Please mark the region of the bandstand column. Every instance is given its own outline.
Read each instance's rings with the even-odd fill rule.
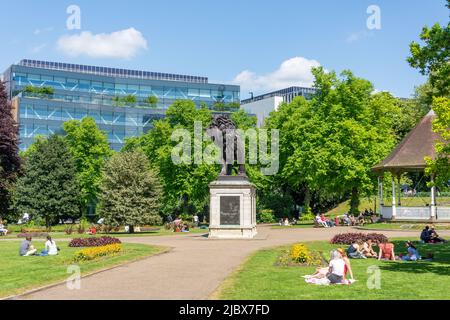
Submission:
[[[396,191],[395,176],[396,175],[392,174],[392,219],[395,220],[397,212],[396,209]]]
[[[437,214],[436,197],[436,188],[434,184],[434,176],[432,176],[431,179],[432,186],[431,191],[431,208],[430,216],[431,220],[435,221],[436,219]]]

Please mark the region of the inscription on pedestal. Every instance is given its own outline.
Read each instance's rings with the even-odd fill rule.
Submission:
[[[240,196],[220,196],[220,224],[225,226],[230,225],[236,226],[240,225]]]

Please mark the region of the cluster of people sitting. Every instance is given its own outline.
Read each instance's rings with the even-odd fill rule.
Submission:
[[[404,242],[408,253],[396,256],[394,250],[394,244],[390,243],[391,242],[383,243],[376,241],[369,240],[365,241],[354,241],[345,252],[341,247],[331,252],[331,259],[328,264],[328,267],[322,268],[317,268],[315,274],[304,276],[306,283],[321,285],[336,284],[351,284],[355,281],[351,266],[350,259],[365,259],[372,258],[380,260],[403,261],[417,261],[422,259],[417,248],[413,244],[411,241]],[[375,252],[373,246],[379,246],[379,253]],[[429,260],[433,259],[433,254],[429,254],[427,258]]]
[[[190,230],[188,224],[182,222],[184,221],[179,217],[177,217],[173,222],[174,228],[174,232],[179,232],[186,233],[190,232]]]
[[[338,226],[358,226],[356,225],[363,226],[366,222],[366,217],[372,217],[374,214],[372,210],[366,210],[361,213],[356,217],[354,215],[347,213],[343,215],[334,217],[334,220],[327,218],[324,214],[316,215],[315,220],[315,224],[318,226],[328,228]]]
[[[49,236],[48,235],[44,246],[44,250],[42,250],[40,254],[38,251],[32,244],[32,237],[27,236],[25,239],[20,245],[19,251],[19,255],[24,257],[31,256],[53,256],[58,255],[59,248],[58,247],[53,239]]]
[[[355,241],[348,247],[347,252],[348,257],[354,259],[363,259],[374,258],[380,260],[389,260],[393,261],[397,260],[408,261],[414,261],[421,260],[422,258],[419,253],[417,248],[416,248],[411,241],[404,242],[407,250],[407,255],[401,254],[398,256],[395,255],[395,248],[394,244],[389,242],[385,243],[382,243],[378,241],[374,241],[370,240],[365,241],[359,240]],[[380,252],[376,253],[373,247],[378,246]],[[427,259],[432,259],[432,255],[428,255]]]
[[[327,228],[336,227],[336,222],[329,219],[323,214],[319,215],[318,213],[315,218],[315,224],[322,227]]]
[[[422,230],[420,237],[421,242],[423,243],[430,244],[439,243],[443,243],[447,242],[447,241],[439,236],[436,231],[434,226],[431,227],[427,226]]]

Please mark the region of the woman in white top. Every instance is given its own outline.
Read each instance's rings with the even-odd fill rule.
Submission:
[[[332,256],[332,258],[329,265],[329,272],[327,276],[327,277],[331,284],[339,284],[343,283],[344,279],[345,271],[345,266],[346,266],[345,262],[342,258],[341,254],[337,251],[333,251]]]
[[[45,244],[45,251],[48,255],[53,256],[58,254],[58,249],[55,241],[49,236],[47,236],[47,240]]]

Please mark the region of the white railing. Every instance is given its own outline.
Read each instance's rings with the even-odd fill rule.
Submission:
[[[414,220],[418,220],[423,221],[431,219],[431,207],[396,207],[396,213],[395,220],[405,221]],[[450,221],[450,207],[437,207],[436,221]],[[390,220],[393,218],[393,212],[392,207],[388,207],[382,206],[381,211],[383,219]]]
[[[450,207],[438,207],[437,210],[437,220],[440,221],[450,221]]]
[[[396,220],[429,220],[431,217],[431,207],[397,207],[396,211]]]

